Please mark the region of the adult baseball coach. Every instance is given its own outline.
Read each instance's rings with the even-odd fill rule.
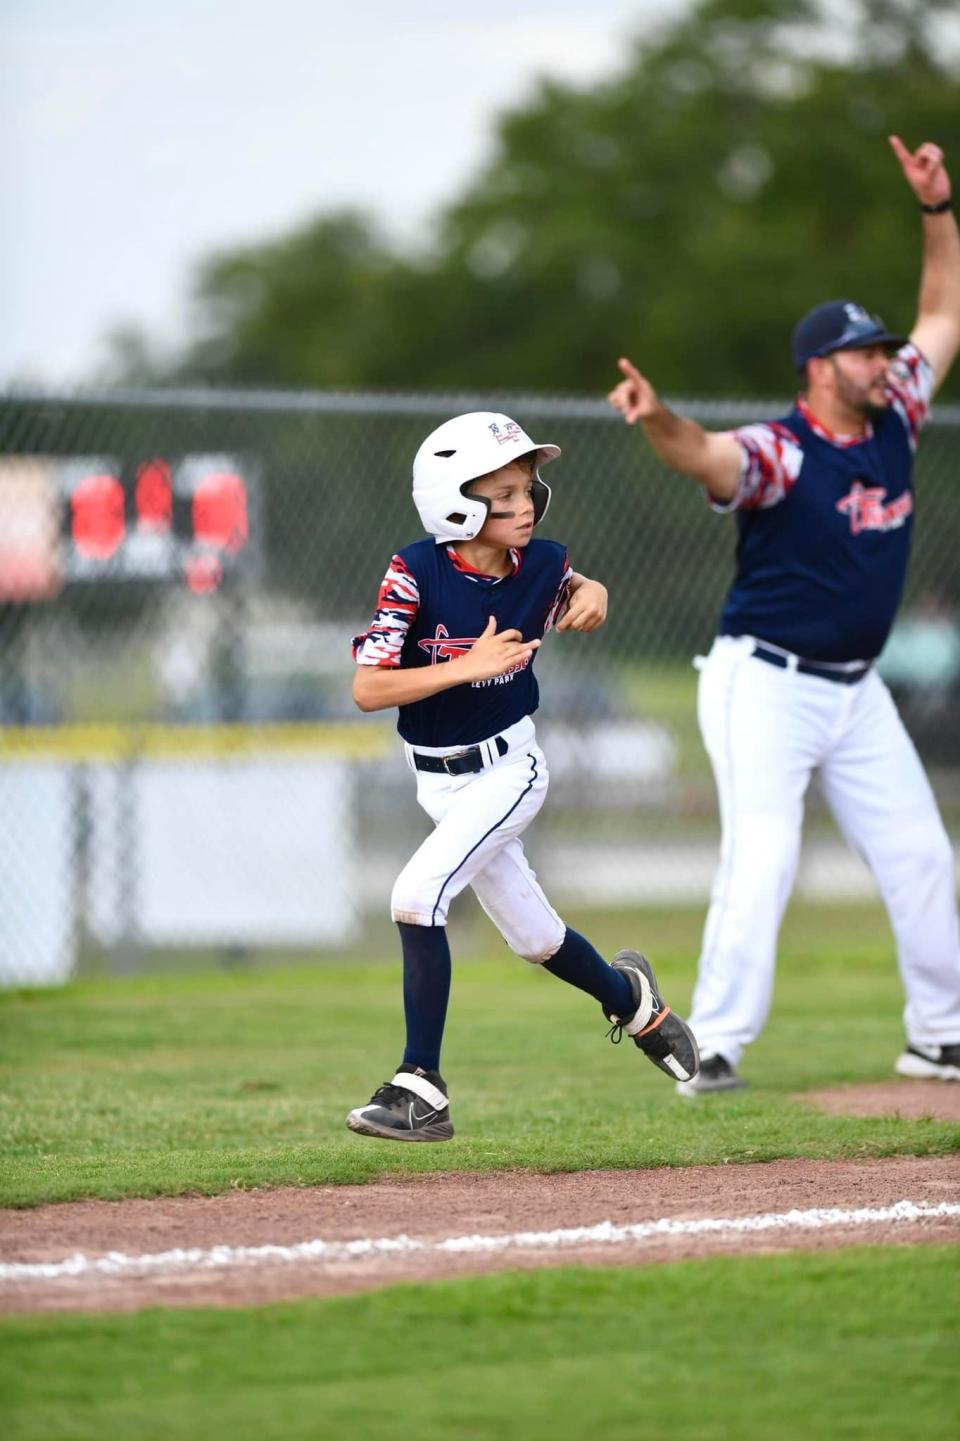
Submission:
[[[715,511],[736,512],[739,534],[736,574],[722,613],[719,636],[701,667],[698,702],[700,726],[716,777],[722,825],[721,856],[706,924],[690,1023],[701,1047],[701,1074],[678,1088],[683,1095],[734,1090],[746,1084],[735,1072],[745,1047],[758,1036],[770,1011],[778,930],[797,871],[805,791],[818,767],[823,793],[845,837],[870,865],[891,919],[906,996],[906,1045],[895,1066],[900,1075],[960,1081],[960,948],[952,851],[921,763],[873,662],[886,642],[903,589],[912,531],[914,450],[933,395],[960,349],[960,242],[942,150],[927,142],[911,153],[896,136],[889,142],[922,211],[923,259],[918,315],[908,340],[890,333],[881,320],[851,301],[830,301],[808,312],[793,331],[793,357],[806,388],[787,417],[722,433],[710,432],[665,408],[647,379],[625,358],[618,362],[624,377],[608,398],[630,425],[639,421],[659,458],[702,484]]]

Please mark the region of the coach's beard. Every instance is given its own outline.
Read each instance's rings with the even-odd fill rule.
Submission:
[[[875,401],[870,399],[869,392],[861,398],[854,399],[851,397],[852,404],[851,408],[866,422],[874,422],[881,418],[888,409],[890,402],[884,390],[883,400]]]
[[[864,407],[863,413],[865,419],[871,422],[876,422],[885,414],[889,407],[890,402],[887,400],[881,403],[867,402]]]

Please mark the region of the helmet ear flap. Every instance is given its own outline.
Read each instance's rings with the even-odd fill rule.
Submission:
[[[460,494],[470,502],[471,515],[467,515],[464,511],[454,510],[447,514],[446,519],[449,524],[459,527],[475,527],[473,534],[477,534],[488,517],[491,509],[491,503],[486,497],[469,492],[469,488],[473,481],[468,479],[460,488]],[[478,521],[476,508],[477,504],[483,506],[486,514]]]
[[[551,488],[537,474],[533,480],[534,525],[538,524],[543,518],[549,505],[551,496]]]

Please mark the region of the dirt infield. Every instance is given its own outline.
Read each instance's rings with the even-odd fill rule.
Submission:
[[[149,1306],[245,1305],[362,1290],[402,1282],[556,1264],[639,1265],[715,1255],[824,1249],[852,1245],[960,1241],[960,1155],[835,1161],[790,1160],[761,1164],[539,1175],[530,1173],[425,1175],[361,1185],[235,1192],[211,1198],[192,1196],[118,1202],[88,1201],[0,1213],[0,1310],[9,1311],[68,1310],[134,1310]],[[909,1088],[911,1113],[960,1120],[960,1087],[918,1082]],[[877,1086],[804,1097],[825,1108],[882,1105]],[[897,1111],[907,1115],[907,1088],[894,1086]]]

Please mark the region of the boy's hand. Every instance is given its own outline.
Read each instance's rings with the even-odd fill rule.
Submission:
[[[465,674],[463,679],[471,681],[490,679],[503,674],[529,661],[541,643],[538,639],[526,642],[518,629],[509,629],[497,634],[495,616],[490,616],[486,627],[467,655],[455,663]]]
[[[603,624],[607,616],[608,594],[606,587],[597,581],[584,578],[576,589],[572,591],[568,607],[556,626],[557,631],[571,630],[583,632],[593,631]]]
[[[642,420],[659,411],[660,404],[657,394],[650,382],[638,371],[631,361],[625,358],[619,358],[618,365],[625,378],[608,394],[608,401],[614,408],[622,413],[627,423],[633,425],[638,419]]]

